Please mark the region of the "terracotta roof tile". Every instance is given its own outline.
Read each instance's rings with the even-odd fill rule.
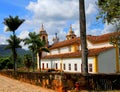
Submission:
[[[109,42],[111,37],[113,36],[117,36],[120,35],[120,32],[113,32],[111,33],[110,33],[98,36],[94,36],[88,35],[87,38],[88,40],[95,44],[96,43]]]
[[[62,54],[48,55],[41,58],[45,59],[58,58],[70,58],[81,57],[81,51],[76,51],[78,52],[66,53]],[[99,54],[112,48],[115,48],[113,47],[104,47],[104,48],[90,49],[89,52],[88,56],[90,57],[93,56],[99,55]]]
[[[71,45],[75,43],[80,44],[80,38],[76,37],[78,38],[74,38],[69,40],[62,41],[54,44],[50,47],[49,48],[50,50],[53,49],[61,47],[67,46]]]
[[[87,39],[94,44],[99,43],[105,42],[109,42],[110,38],[111,37],[116,35],[120,35],[120,32],[115,32],[111,33],[105,34],[98,36],[87,35]],[[49,47],[50,51],[52,49],[54,49],[66,46],[72,45],[73,44],[77,44],[75,43],[80,44],[80,37],[78,37],[73,39],[72,39],[59,42],[54,44]]]

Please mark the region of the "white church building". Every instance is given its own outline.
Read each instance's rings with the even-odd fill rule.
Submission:
[[[53,38],[53,44],[51,45],[47,44],[48,48],[49,48],[50,52],[51,53],[47,53],[43,52],[43,54],[41,62],[41,66],[42,70],[49,69],[54,69],[61,70],[65,72],[80,73],[82,70],[81,50],[81,48],[80,37],[76,37],[76,36],[70,25],[70,29],[67,35],[66,36],[66,40],[62,41],[59,41],[59,39],[57,36]],[[119,65],[120,67],[119,58],[119,50],[117,45],[115,46],[114,47],[111,43],[110,45],[110,38],[113,36],[118,35],[118,33],[107,33],[109,34],[105,34],[97,36],[87,35],[86,39],[87,43],[88,53],[88,72],[91,73],[118,73],[120,70]],[[48,43],[48,35],[46,31],[46,29],[45,31],[42,25],[42,29],[40,31],[40,38],[46,40],[47,43]],[[37,59],[37,64],[39,69],[39,63]]]

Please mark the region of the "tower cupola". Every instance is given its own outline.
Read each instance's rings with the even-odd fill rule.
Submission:
[[[59,38],[57,37],[57,33],[55,33],[55,37],[53,37],[53,43],[55,43],[59,42]]]
[[[46,42],[47,46],[48,44],[48,35],[46,31],[45,29],[44,31],[44,27],[43,24],[42,24],[40,32],[40,38],[41,40]]]
[[[67,40],[71,39],[76,38],[76,34],[75,36],[73,29],[72,31],[72,25],[70,25],[70,29],[67,35],[66,36]]]

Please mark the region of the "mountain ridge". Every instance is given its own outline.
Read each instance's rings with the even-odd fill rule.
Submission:
[[[12,53],[10,49],[5,50],[5,47],[8,45],[0,45],[0,57],[3,57],[12,55]],[[26,54],[29,54],[30,52],[31,51],[27,50],[21,48],[17,48],[17,51],[18,55],[23,56]]]

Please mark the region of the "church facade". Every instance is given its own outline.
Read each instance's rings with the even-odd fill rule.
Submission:
[[[43,52],[43,54],[41,62],[41,66],[42,70],[49,69],[55,69],[60,70],[66,72],[70,72],[74,73],[78,72],[78,73],[82,72],[82,67],[81,52],[81,48],[80,37],[77,37],[72,29],[72,26],[70,26],[70,29],[67,35],[66,36],[66,40],[62,41],[59,41],[59,37],[58,39],[57,34],[56,35],[53,39],[53,44],[51,45],[49,45],[48,40],[48,36],[46,30],[45,31],[42,25],[42,29],[40,31],[40,35],[41,39],[44,39],[47,43],[47,45],[50,51],[50,53],[47,53]],[[87,43],[88,53],[88,72],[91,73],[114,73],[119,72],[119,61],[118,56],[119,58],[119,52],[117,48],[111,44],[110,43],[110,38],[115,35],[117,34],[115,33],[109,33],[107,34],[106,34],[98,36],[87,35],[87,40],[86,38]],[[39,69],[39,63],[37,60],[38,67]]]

